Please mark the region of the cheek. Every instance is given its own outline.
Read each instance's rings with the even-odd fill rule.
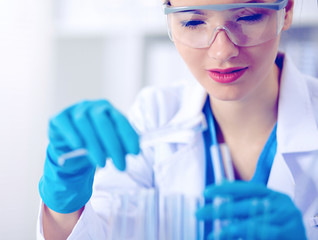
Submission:
[[[204,59],[205,53],[204,49],[196,49],[188,47],[182,44],[177,44],[179,43],[175,42],[175,45],[184,62],[185,62],[189,69],[195,77],[199,80],[204,72]]]
[[[275,39],[267,42],[257,46],[251,47],[246,48],[241,50],[243,55],[247,57],[250,65],[251,67],[251,71],[258,75],[257,77],[263,78],[267,76],[270,73],[276,58],[278,49],[279,41],[279,36]]]
[[[253,47],[240,47],[238,56],[231,58],[222,65],[226,67],[243,66],[248,66],[249,68],[248,72],[239,83],[232,86],[221,86],[210,79],[206,71],[207,68],[219,68],[221,64],[208,57],[206,49],[196,49],[188,47],[175,41],[175,45],[179,53],[190,70],[199,83],[206,89],[208,93],[217,98],[226,100],[227,99],[238,99],[247,95],[260,87],[263,87],[273,69],[273,65],[275,61],[278,49],[279,37],[275,39]]]

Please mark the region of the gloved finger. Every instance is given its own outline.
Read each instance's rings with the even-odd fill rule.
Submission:
[[[98,102],[98,106],[94,107],[91,112],[91,119],[98,119],[100,115],[105,115],[109,118],[120,141],[125,153],[138,154],[140,150],[139,147],[139,137],[138,135],[129,122],[126,117],[122,114],[107,101],[106,100],[102,100]],[[105,134],[102,131],[101,134]]]
[[[74,107],[74,106],[67,109],[50,120],[49,127],[49,141],[58,147],[62,147],[63,145],[68,146],[72,149],[74,149],[81,148],[83,145],[83,141],[78,133],[71,120],[71,115],[70,117],[71,112]]]
[[[81,144],[75,144],[74,146],[74,141],[70,140],[67,139],[64,135],[65,133],[60,132],[56,126],[51,123],[51,120],[50,122],[48,132],[49,142],[57,149],[61,149],[61,153],[72,151],[73,147],[79,148],[77,147]]]
[[[204,192],[204,197],[208,199],[212,199],[218,196],[223,197],[230,196],[233,200],[237,199],[253,197],[257,198],[258,197],[262,197],[268,195],[271,191],[264,186],[264,185],[256,183],[239,181],[234,181],[236,182],[225,182],[219,185],[211,185],[206,188]]]
[[[220,200],[219,203],[214,202],[203,207],[197,210],[196,216],[199,220],[203,220],[222,219],[222,220],[226,219],[230,220],[235,219],[240,219],[253,217],[257,216],[262,215],[269,210],[268,201],[263,199],[246,199],[239,201],[233,201],[226,199],[219,199],[217,198],[213,200]]]
[[[220,219],[224,219],[226,218],[231,220],[233,211],[232,206],[234,204],[227,204],[225,208],[223,206],[225,202],[230,202],[232,201],[228,198],[214,198],[212,203],[208,203],[204,206],[200,208],[196,211],[196,215],[197,219],[207,221],[207,220]]]
[[[283,223],[284,222],[290,222],[290,219],[302,219],[302,216],[300,211],[295,205],[290,197],[284,194],[276,192],[273,192],[273,193],[269,195],[271,218],[270,220],[272,224],[276,224],[279,225]]]
[[[117,169],[124,170],[126,166],[125,159],[125,151],[123,147],[120,139],[117,133],[116,134],[116,129],[108,114],[106,114],[105,109],[105,104],[99,104],[99,105],[91,109],[90,114],[91,121],[93,122],[101,142],[109,157],[112,158],[113,162]],[[99,166],[104,167],[104,164]]]
[[[217,239],[222,240],[235,239],[258,240],[276,240],[280,239],[280,230],[278,226],[271,225],[266,223],[260,222],[255,219],[248,219],[250,220],[232,222],[227,226],[222,228],[220,232],[215,232],[209,235],[209,239]]]
[[[240,219],[261,216],[270,212],[270,203],[269,199],[265,198],[247,198],[247,199],[227,201],[225,201],[220,205],[215,213],[215,217],[217,218],[224,219]]]
[[[84,145],[87,151],[88,157],[91,160],[93,165],[104,166],[107,156],[104,149],[103,149],[97,134],[89,118],[88,113],[88,109],[92,106],[93,102],[86,102],[85,104],[81,104],[76,106],[73,110],[71,115],[73,123],[76,129],[82,137],[84,141]]]
[[[113,107],[109,112],[109,113],[113,120],[114,125],[121,140],[122,140],[122,144],[126,152],[126,153],[137,154],[140,152],[139,143],[139,137],[135,130],[134,130],[129,122],[126,117]]]
[[[80,176],[86,175],[87,171],[88,172],[94,171],[96,164],[94,164],[90,161],[87,159],[87,155],[84,155],[75,157],[64,157],[64,154],[62,154],[56,153],[56,148],[51,146],[50,143],[48,147],[47,157],[47,161],[52,161],[52,159],[55,163],[54,165],[50,165],[51,171],[56,172],[57,172],[61,171],[64,176],[67,176],[77,174]],[[58,167],[56,164],[56,159],[58,159]],[[61,163],[61,155],[64,159]]]
[[[215,210],[213,204],[209,204],[207,205],[206,205],[198,209],[195,214],[197,219],[200,220],[205,221],[210,220],[215,218]]]

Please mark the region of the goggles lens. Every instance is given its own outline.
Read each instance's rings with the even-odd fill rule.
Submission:
[[[219,31],[225,31],[230,40],[235,44],[241,47],[258,45],[274,38],[281,32],[284,23],[285,9],[276,10],[272,9],[257,7],[241,7],[221,11],[201,9],[189,9],[182,11],[172,12],[167,15],[169,35],[172,40],[176,40],[184,44],[194,48],[205,48],[210,46],[213,42],[216,36]]]

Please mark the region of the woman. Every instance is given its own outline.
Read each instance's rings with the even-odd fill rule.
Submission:
[[[164,3],[169,27],[169,33],[178,51],[199,83],[176,85],[159,89],[148,88],[141,92],[130,112],[130,123],[107,101],[82,102],[71,107],[51,119],[49,130],[50,143],[48,147],[43,176],[40,181],[40,193],[43,201],[39,221],[39,238],[52,239],[107,239],[109,230],[107,226],[107,191],[112,188],[130,187],[155,188],[162,194],[177,193],[199,195],[204,191],[205,198],[211,202],[216,197],[230,196],[232,201],[221,205],[218,212],[213,205],[207,202],[196,214],[198,219],[207,222],[215,218],[224,218],[232,223],[217,232],[205,228],[207,238],[233,239],[246,238],[247,231],[255,239],[307,239],[317,239],[318,230],[314,227],[318,210],[318,179],[315,173],[318,169],[318,115],[317,80],[301,75],[286,56],[278,52],[280,34],[291,26],[294,0],[262,1],[228,0],[171,0]],[[237,181],[230,183],[215,184],[209,149],[215,142],[226,143],[230,151]],[[139,134],[141,144],[150,133],[166,133],[146,146],[139,147]],[[207,120],[210,124],[206,131],[197,131]],[[250,209],[256,203],[266,207],[254,208],[254,215],[250,215]],[[231,208],[231,217],[223,214]],[[265,210],[268,215],[267,219],[261,218]],[[94,177],[96,166],[102,167]],[[173,134],[176,128],[181,134]],[[91,194],[94,179],[94,195]],[[119,171],[112,167],[112,162]],[[210,140],[215,131],[215,137]]]

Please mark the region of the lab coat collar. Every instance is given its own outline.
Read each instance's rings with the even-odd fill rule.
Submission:
[[[203,113],[202,112],[203,106],[205,102],[207,95],[207,94],[204,88],[198,83],[197,83],[195,79],[194,82],[186,87],[183,95],[181,101],[182,105],[180,109],[174,117],[170,123],[172,125],[178,125],[184,123],[185,127],[189,127],[189,123],[191,125],[192,121],[194,125],[205,121],[205,118]],[[192,120],[195,119],[197,120]]]
[[[278,111],[277,135],[278,147],[279,151],[283,153],[314,151],[318,149],[318,131],[313,108],[310,98],[308,87],[305,81],[305,76],[300,73],[296,67],[286,55],[284,61],[284,65],[282,71],[280,87]]]
[[[202,111],[203,106],[206,100],[207,94],[203,87],[194,80],[191,84],[187,83],[182,83],[182,91],[180,98],[178,101],[180,105],[177,112],[170,121],[160,127],[160,128],[153,131],[147,131],[147,133],[142,135],[142,143],[143,147],[146,147],[154,145],[159,142],[174,143],[188,143],[192,142],[197,134],[203,132],[207,127],[206,118]]]

